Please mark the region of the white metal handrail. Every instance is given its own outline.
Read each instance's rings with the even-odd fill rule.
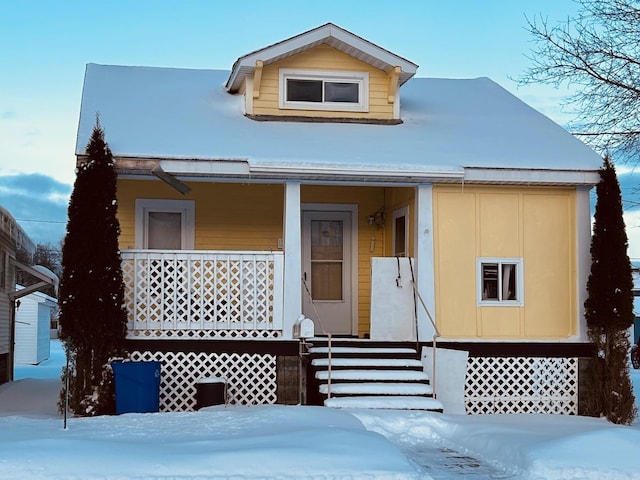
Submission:
[[[327,367],[327,399],[331,398],[332,355],[332,334],[326,331],[323,324],[322,320],[316,307],[314,300],[312,296],[304,275],[301,279],[305,290],[308,296],[313,309],[317,320],[320,327],[324,335],[327,335],[327,350],[328,348],[327,357],[328,364]]]
[[[412,259],[409,260],[411,271],[411,275],[412,277],[411,282],[415,297],[419,300],[419,302],[426,314],[433,328],[434,332],[432,339],[433,348],[432,367],[432,376],[431,380],[432,384],[433,398],[437,398],[436,383],[436,367],[437,363],[436,359],[437,355],[437,339],[441,336],[439,331],[433,318],[416,285],[413,269]],[[417,330],[417,313],[415,320]],[[416,339],[417,335],[418,332],[416,330]]]

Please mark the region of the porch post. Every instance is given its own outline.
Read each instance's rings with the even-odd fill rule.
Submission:
[[[301,278],[302,274],[301,235],[301,215],[300,192],[300,182],[285,182],[284,228],[284,268],[283,309],[283,339],[289,339],[293,338],[293,325],[302,312],[302,289]]]
[[[436,317],[435,306],[435,282],[434,257],[432,185],[428,184],[416,186],[416,226],[414,236],[416,267],[415,272],[417,287],[434,321]],[[428,317],[423,308],[418,306],[418,341],[431,341],[435,331]]]
[[[587,284],[591,266],[591,255],[590,251],[591,241],[591,222],[590,195],[591,187],[577,187],[576,206],[577,231],[576,238],[577,291],[576,320],[577,329],[576,334],[581,341],[588,341],[586,319],[584,313],[584,303],[587,297]]]

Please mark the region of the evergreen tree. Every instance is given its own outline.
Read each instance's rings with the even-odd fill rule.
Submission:
[[[597,355],[589,362],[588,373],[589,389],[585,403],[586,413],[595,416],[604,416],[613,423],[630,424],[635,417],[634,397],[629,374],[628,359],[629,345],[628,330],[633,322],[633,283],[631,267],[627,252],[628,242],[624,223],[620,189],[615,170],[610,158],[606,157],[600,172],[600,180],[597,186],[597,198],[594,228],[591,244],[592,266],[587,286],[588,296],[585,302],[585,312],[589,338],[596,348]]]
[[[75,413],[81,415],[95,415],[113,413],[115,409],[113,386],[108,373],[110,357],[123,355],[127,319],[124,303],[124,288],[118,244],[119,224],[117,217],[116,188],[116,176],[112,154],[104,139],[104,132],[97,121],[86,149],[87,161],[78,167],[74,187],[69,204],[67,229],[62,254],[62,275],[59,292],[61,337],[65,343],[70,360],[69,374],[69,407]]]

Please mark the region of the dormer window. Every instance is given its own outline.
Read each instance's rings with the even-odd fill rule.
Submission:
[[[314,70],[280,69],[279,74],[280,93],[279,107],[285,109],[322,110],[368,112],[368,72],[320,71]]]

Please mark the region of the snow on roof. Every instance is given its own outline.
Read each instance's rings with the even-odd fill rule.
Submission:
[[[417,174],[434,172],[462,174],[467,169],[529,169],[543,171],[595,172],[601,167],[602,159],[592,150],[561,127],[514,96],[488,78],[461,79],[412,78],[401,90],[401,115],[403,123],[399,125],[257,121],[244,117],[242,96],[228,94],[223,87],[229,71],[99,65],[89,64],[86,70],[76,150],[76,154],[83,154],[98,114],[109,145],[115,157],[235,161],[247,162],[251,171],[282,171],[301,169],[311,172],[341,170],[356,172],[377,171],[392,176],[402,172]],[[585,183],[596,179],[592,174]]]

